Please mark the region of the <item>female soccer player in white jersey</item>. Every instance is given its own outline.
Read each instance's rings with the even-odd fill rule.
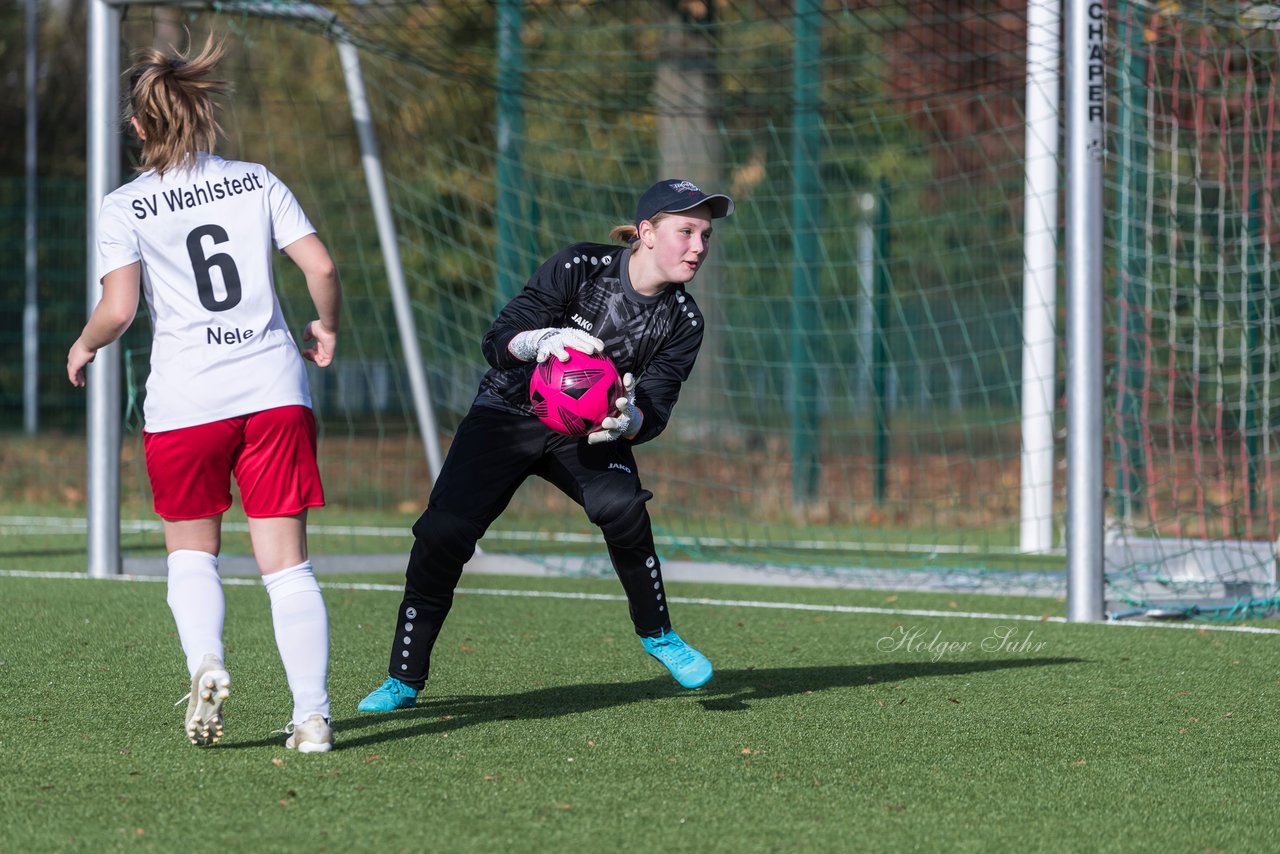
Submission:
[[[431,651],[452,604],[456,584],[480,537],[505,508],[522,482],[533,474],[542,477],[574,499],[601,530],[613,565],[626,593],[631,619],[644,651],[664,665],[682,688],[698,689],[712,677],[712,663],[673,631],[647,504],[653,494],[642,487],[632,447],[655,438],[665,429],[682,385],[690,375],[706,329],[702,315],[687,287],[707,257],[714,219],[731,215],[735,205],[727,195],[706,193],[689,181],[672,179],[657,182],[639,197],[634,222],[615,227],[609,235],[614,244],[577,243],[550,257],[499,314],[481,344],[490,367],[469,412],[459,426],[424,513],[413,527],[415,541],[408,560],[404,595],[396,617],[387,680],[358,703],[359,711],[384,712],[411,707],[427,681]],[[616,401],[619,414],[583,439],[554,433],[534,416],[527,389],[535,363],[553,357],[568,360],[566,348],[608,354],[623,375],[626,397]]]
[[[168,596],[192,683],[184,730],[194,745],[216,744],[223,732],[223,706],[230,688],[222,638],[225,607],[218,569],[222,515],[231,505],[230,479],[234,474],[249,523],[252,546],[270,600],[275,636],[294,701],[286,746],[304,752],[327,752],[332,745],[327,688],[329,634],[326,608],[308,556],[306,530],[307,509],[325,505],[316,459],[316,429],[303,357],[324,368],[333,360],[339,325],[341,290],[334,262],[289,189],[261,164],[225,160],[212,153],[218,132],[212,96],[228,91],[227,83],[209,78],[224,50],[211,38],[197,57],[143,49],[129,75],[128,120],[142,143],[141,175],[105,197],[96,228],[102,298],[67,356],[70,382],[83,387],[86,367],[100,349],[120,338],[136,316],[140,292],[145,297],[154,331],[144,407],[144,445],[147,468],[168,551]],[[285,322],[273,284],[271,261],[273,245],[294,261],[304,275],[318,318],[305,325],[302,338],[315,344],[300,353]]]

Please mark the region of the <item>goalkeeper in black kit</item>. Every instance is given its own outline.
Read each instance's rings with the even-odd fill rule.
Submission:
[[[665,429],[683,382],[689,377],[704,336],[703,316],[686,288],[707,257],[714,219],[730,216],[735,205],[727,195],[704,192],[689,181],[670,179],[653,184],[639,199],[633,223],[615,227],[609,235],[614,244],[578,243],[547,259],[522,291],[503,308],[482,341],[483,352],[490,365],[471,408],[459,426],[423,514],[412,527],[415,539],[408,561],[403,599],[397,612],[387,680],[358,703],[359,711],[383,712],[412,707],[427,681],[431,651],[453,603],[455,588],[476,544],[530,474],[544,478],[577,502],[603,534],[611,560],[627,596],[631,619],[645,651],[664,665],[682,687],[694,689],[711,679],[712,663],[673,631],[646,503],[653,494],[642,488],[632,446],[655,438]],[[534,364],[550,358],[568,359],[567,348],[608,355],[622,374],[625,398],[617,400],[617,413],[584,438],[556,434],[535,417],[527,393]]]

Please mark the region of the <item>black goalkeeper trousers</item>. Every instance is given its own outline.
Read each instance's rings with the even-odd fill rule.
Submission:
[[[466,562],[473,556],[477,541],[504,510],[520,485],[531,475],[543,477],[583,507],[590,521],[601,529],[616,573],[627,595],[631,619],[639,636],[656,636],[672,628],[646,504],[653,494],[641,488],[632,448],[623,440],[595,445],[550,431],[534,417],[517,415],[482,406],[473,406],[458,428],[425,510],[413,527],[415,539],[407,565],[404,597],[399,609],[389,665],[390,675],[420,690],[428,678],[430,654],[453,602],[454,593]]]

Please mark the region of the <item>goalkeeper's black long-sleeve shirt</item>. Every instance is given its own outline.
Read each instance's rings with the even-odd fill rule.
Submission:
[[[528,391],[533,365],[514,358],[507,346],[513,337],[523,331],[547,328],[576,327],[602,340],[620,374],[631,372],[637,380],[636,403],[645,416],[641,429],[632,441],[636,444],[655,438],[665,429],[683,382],[688,379],[704,336],[703,315],[682,284],[673,284],[656,296],[644,296],[634,291],[628,276],[629,249],[616,245],[579,243],[562,250],[544,263],[517,296],[504,307],[484,337],[481,348],[491,368],[482,379],[475,404],[533,417]]]

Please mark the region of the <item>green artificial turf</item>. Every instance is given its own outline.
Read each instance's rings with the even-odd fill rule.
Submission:
[[[1033,618],[1061,616],[1061,602],[789,588],[670,585],[677,629],[714,660],[718,674],[704,690],[682,691],[638,646],[613,580],[483,577],[468,579],[437,647],[431,680],[417,708],[384,715],[355,714],[357,699],[383,679],[399,593],[395,577],[324,578],[332,628],[331,680],[336,749],[330,754],[299,756],[282,747],[290,705],[260,584],[228,583],[227,660],[234,681],[223,744],[200,750],[180,735],[185,672],[161,583],[0,576],[0,849],[16,851],[610,851],[1275,851],[1280,841],[1270,809],[1276,784],[1271,736],[1280,714],[1277,637],[1192,628],[1063,624]],[[1032,616],[1031,621],[956,616],[974,610]]]

